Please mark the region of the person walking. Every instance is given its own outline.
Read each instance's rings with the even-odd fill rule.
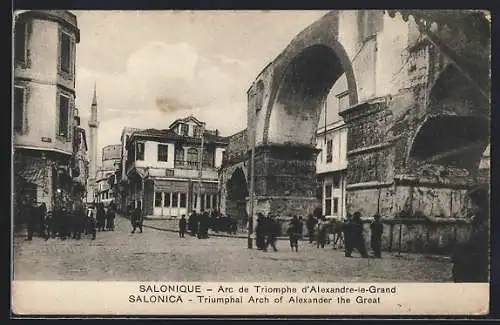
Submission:
[[[374,219],[370,225],[371,231],[371,247],[376,258],[381,258],[381,239],[383,232],[383,225],[381,221],[381,216],[377,214],[374,217]]]
[[[288,230],[289,235],[290,245],[293,252],[294,248],[297,253],[298,251],[298,240],[300,236],[300,228],[301,224],[297,216],[293,216],[292,220],[290,222]]]
[[[97,227],[97,231],[104,231],[105,229],[105,219],[106,215],[103,203],[99,203],[97,204],[96,215]]]
[[[320,248],[324,248],[326,244],[327,238],[327,224],[326,217],[322,216],[320,220],[319,219],[316,227],[317,241],[317,248],[322,247]]]
[[[316,221],[313,215],[311,214],[309,214],[307,219],[306,221],[306,225],[310,244],[313,243],[314,238],[315,234],[314,230],[316,225]]]
[[[114,231],[114,227],[115,211],[114,206],[111,204],[110,204],[107,210],[106,215],[106,227],[108,231]]]
[[[46,224],[47,210],[46,205],[43,201],[38,208],[39,212],[39,236],[45,238],[46,238]]]
[[[279,234],[279,225],[277,221],[277,217],[275,216],[271,216],[267,218],[266,226],[266,230],[267,238],[264,251],[267,251],[268,246],[271,246],[275,252],[278,251],[276,247],[277,238]]]
[[[257,212],[257,223],[255,228],[256,240],[256,246],[258,250],[264,250],[265,242],[265,218],[263,214],[259,212],[258,214]]]
[[[143,219],[141,205],[139,202],[137,206],[135,209],[132,214],[131,220],[133,229],[131,233],[135,233],[136,229],[139,228],[139,232],[142,233],[143,221]]]
[[[362,257],[364,258],[368,257],[367,252],[366,254],[366,249],[363,236],[363,224],[361,218],[361,214],[358,210],[353,216],[349,224],[349,228],[348,235],[349,239],[346,238],[346,253],[345,256],[348,257],[352,257],[352,252],[354,248],[358,250]],[[347,245],[347,242],[349,242],[349,245]]]
[[[186,230],[187,223],[184,213],[181,217],[181,219],[179,221],[179,237],[184,239]]]

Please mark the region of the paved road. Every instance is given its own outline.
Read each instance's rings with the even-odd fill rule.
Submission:
[[[287,241],[278,241],[278,252],[264,252],[246,249],[246,239],[217,237],[201,240],[188,236],[179,239],[176,233],[146,228],[143,233],[131,234],[129,220],[117,218],[116,231],[99,233],[96,240],[85,238],[79,241],[35,238],[30,242],[24,241],[24,237],[14,236],[14,278],[20,280],[87,280],[202,281],[279,281],[370,282],[450,282],[451,266],[450,262],[427,259],[420,255],[407,255],[402,257],[386,254],[383,259],[344,258],[343,252],[330,249],[319,249],[302,241],[299,252],[291,252]]]

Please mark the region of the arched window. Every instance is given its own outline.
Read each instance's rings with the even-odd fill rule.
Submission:
[[[189,166],[197,166],[199,157],[198,156],[198,150],[195,148],[189,148],[187,154],[187,162]]]
[[[177,166],[185,164],[184,163],[184,149],[181,147],[179,147],[175,149],[175,156],[174,161]]]

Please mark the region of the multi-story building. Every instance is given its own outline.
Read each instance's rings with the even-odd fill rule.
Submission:
[[[223,153],[227,145],[227,139],[219,135],[218,130],[213,131],[204,129],[206,124],[189,115],[189,117],[175,120],[168,129],[161,130],[151,129],[136,131],[131,134],[126,144],[127,158],[125,163],[128,187],[127,204],[141,205],[144,215],[153,216],[179,216],[193,210],[218,209],[219,202],[218,183],[218,169],[222,163]],[[201,150],[203,141],[203,152]]]
[[[115,145],[109,145],[104,147],[102,151],[102,159],[101,166],[97,170],[96,177],[97,193],[97,197],[96,201],[101,202],[108,202],[116,198],[115,188],[113,186],[115,182],[116,171],[120,169],[121,153],[121,144],[117,144]]]
[[[125,211],[125,208],[129,205],[128,198],[128,182],[126,166],[128,165],[126,163],[128,155],[127,148],[126,144],[129,140],[132,133],[136,131],[140,131],[142,129],[129,127],[124,127],[122,131],[120,139],[121,143],[121,151],[119,169],[115,173],[115,181],[113,184],[114,190],[116,197],[116,203],[121,211]]]
[[[324,107],[321,113],[319,123],[317,130],[316,147],[320,150],[317,157],[316,168],[317,178],[319,183],[322,203],[321,203],[323,215],[336,218],[343,218],[346,214],[346,194],[347,146],[347,127],[342,118],[338,113],[349,106],[348,101],[347,81],[344,75],[333,86],[325,102]]]
[[[74,192],[73,175],[73,163],[81,158],[75,159],[75,152],[83,153],[85,148],[75,149],[76,139],[84,135],[78,125],[77,112],[75,108],[75,64],[76,44],[81,41],[76,16],[69,12],[56,10],[52,11],[28,10],[16,12],[14,16],[14,36],[13,139],[14,145],[15,203],[34,204],[44,202],[49,210],[61,205],[71,205],[78,194]]]

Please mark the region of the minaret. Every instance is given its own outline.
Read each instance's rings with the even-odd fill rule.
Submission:
[[[90,119],[88,123],[89,127],[90,146],[89,165],[89,179],[88,200],[93,201],[95,197],[94,194],[97,192],[96,183],[97,162],[98,130],[99,123],[97,113],[97,103],[96,88],[96,84],[94,84],[94,88],[93,97],[91,108],[91,115]]]

